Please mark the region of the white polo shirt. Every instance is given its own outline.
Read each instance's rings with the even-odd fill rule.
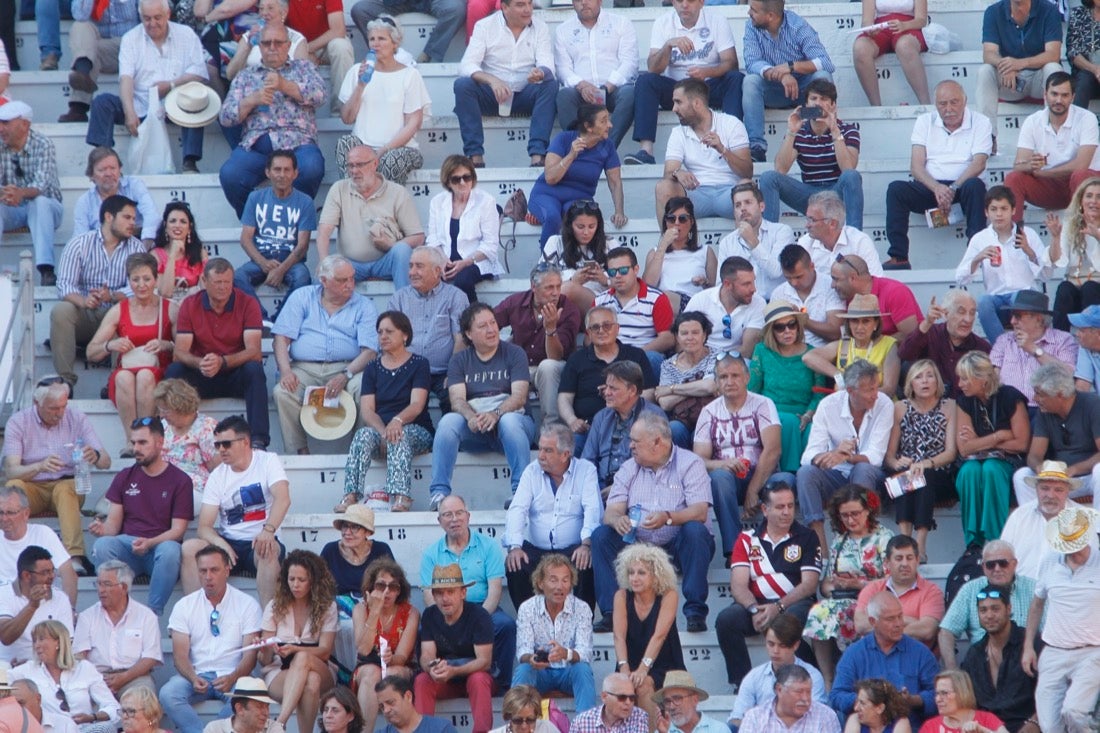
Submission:
[[[23,550],[30,546],[38,546],[49,552],[55,568],[59,568],[71,559],[57,535],[52,529],[45,525],[32,522],[27,525],[26,532],[20,540],[12,540],[5,537],[0,537],[0,583],[14,583],[18,578],[17,561],[19,556]]]
[[[991,295],[1009,294],[1026,289],[1037,289],[1038,282],[1049,263],[1048,251],[1036,232],[1029,227],[1024,227],[1024,233],[1029,245],[1035,253],[1039,263],[1032,262],[1022,250],[1015,247],[1014,229],[1007,242],[1002,243],[993,228],[989,226],[975,234],[971,239],[966,251],[956,270],[955,277],[958,285],[965,286],[976,280],[980,272],[987,293]],[[1001,266],[993,266],[988,259],[983,259],[977,271],[972,271],[972,262],[985,248],[995,245],[1001,247]]]
[[[683,26],[675,10],[670,9],[654,21],[651,32],[650,51],[659,50],[669,39],[677,37],[687,37],[692,41],[694,48],[690,53],[684,54],[675,48],[671,50],[669,63],[662,75],[677,81],[687,78],[689,69],[700,66],[713,66],[719,64],[719,55],[722,51],[736,47],[728,19],[714,9],[704,6],[695,25],[689,29]]]
[[[1056,132],[1050,123],[1048,110],[1044,108],[1028,116],[1020,129],[1017,147],[1028,149],[1047,156],[1047,164],[1044,169],[1056,167],[1074,159],[1082,146],[1091,146],[1095,148],[1088,169],[1100,170],[1100,126],[1094,113],[1071,104],[1065,122]]]
[[[703,144],[692,127],[684,125],[676,125],[671,131],[666,151],[665,160],[680,161],[685,169],[697,177],[700,185],[709,186],[735,186],[743,179],[732,171],[729,165],[716,150]],[[731,150],[749,147],[747,131],[743,123],[734,116],[713,110],[710,131],[716,132],[725,147]]]
[[[1036,583],[1035,597],[1045,600],[1044,624],[1042,635],[1044,643],[1063,649],[1072,649],[1085,646],[1100,647],[1100,614],[1095,613],[1100,604],[1100,552],[1093,546],[1084,565],[1072,572],[1065,562],[1065,555],[1052,551],[1044,557]]]
[[[738,305],[733,311],[727,311],[719,298],[720,284],[702,291],[691,298],[684,311],[699,311],[705,314],[712,323],[712,331],[707,341],[709,347],[719,352],[732,350],[740,346],[744,331],[749,328],[762,329],[764,325],[764,312],[767,304],[760,294],[756,293],[749,304]],[[728,315],[730,336],[725,336],[726,325],[723,321]],[[743,354],[744,359],[750,358],[752,354]]]
[[[831,312],[846,312],[846,306],[831,285],[831,280],[815,271],[816,278],[812,289],[807,298],[802,299],[792,285],[785,281],[771,292],[771,301],[782,300],[788,301],[797,308],[804,310],[810,319],[817,322],[825,321],[827,316]],[[826,345],[826,340],[804,328],[805,342],[812,347]]]
[[[971,163],[976,154],[990,155],[992,151],[992,127],[989,118],[968,108],[964,112],[963,120],[959,128],[953,132],[947,132],[938,113],[934,111],[923,114],[916,119],[911,137],[911,145],[923,145],[926,150],[926,169],[931,176],[939,181],[956,179]]]
[[[818,275],[831,281],[831,268],[841,256],[855,255],[860,257],[866,262],[870,275],[881,277],[884,273],[877,251],[871,238],[859,229],[846,225],[842,230],[834,247],[830,250],[819,240],[813,239],[809,233],[803,234],[797,243],[809,252]]]
[[[131,598],[123,615],[117,625],[113,623],[100,602],[81,612],[73,640],[73,653],[88,653],[87,659],[100,671],[129,669],[145,658],[152,659],[159,663],[163,662],[161,647],[161,635],[157,616],[146,606]]]
[[[217,608],[219,633],[216,637],[211,631],[211,617],[214,607],[201,589],[182,598],[173,607],[168,626],[170,631],[188,635],[190,643],[190,657],[196,673],[212,672],[218,675],[228,674],[240,663],[242,653],[230,653],[242,647],[244,636],[261,632],[262,610],[256,600],[230,584]]]
[[[774,223],[764,219],[761,224],[758,236],[759,244],[755,247],[750,247],[743,239],[737,229],[722,237],[718,244],[717,257],[719,266],[731,256],[740,256],[752,262],[758,292],[771,293],[785,282],[779,260],[779,254],[784,247],[797,241],[791,227],[782,223]]]

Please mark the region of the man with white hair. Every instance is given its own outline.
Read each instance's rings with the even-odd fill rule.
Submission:
[[[355,291],[355,272],[351,262],[341,255],[333,254],[323,259],[316,270],[319,283],[294,290],[287,298],[273,328],[275,357],[281,378],[273,391],[286,453],[309,454],[306,436],[299,418],[304,390],[308,387],[324,385],[327,397],[334,397],[344,390],[349,391],[358,407],[362,383],[361,373],[378,352],[378,340],[376,328],[377,310],[370,299]]]
[[[33,109],[24,102],[12,100],[0,107],[0,172],[3,184],[0,188],[0,241],[4,230],[11,230],[26,226],[30,229],[36,264],[43,286],[53,286],[56,282],[54,267],[54,233],[60,225],[64,211],[57,167],[55,144],[50,138],[32,129]]]
[[[72,651],[76,658],[85,659],[94,664],[117,699],[128,690],[141,686],[155,692],[156,688],[151,675],[154,669],[162,664],[161,637],[158,617],[151,609],[135,600],[130,596],[135,573],[126,563],[119,560],[109,560],[98,567],[96,587],[99,602],[81,612],[80,620],[72,640]]]
[[[17,560],[23,550],[33,545],[45,548],[53,560],[63,588],[73,605],[77,603],[77,576],[70,556],[54,530],[42,523],[30,522],[29,500],[22,489],[12,486],[0,487],[0,531],[4,537],[0,545],[0,584],[12,584],[18,579]]]
[[[55,383],[36,386],[33,405],[14,414],[6,424],[3,450],[4,468],[8,486],[20,488],[29,500],[30,514],[38,514],[50,510],[57,512],[63,542],[66,550],[78,563],[74,568],[78,574],[90,575],[94,570],[86,555],[80,510],[85,497],[76,493],[74,457],[77,445],[82,446],[79,459],[99,469],[108,469],[111,464],[110,458],[86,415],[77,408],[69,406],[69,388],[59,380]],[[58,559],[56,565],[61,566],[66,559]]]
[[[977,315],[977,304],[973,296],[961,288],[951,288],[938,304],[934,296],[923,318],[914,330],[910,332],[898,346],[898,355],[903,363],[911,363],[924,358],[931,359],[936,365],[944,382],[946,397],[956,398],[962,395],[957,386],[956,365],[965,353],[976,350],[988,354],[991,348],[990,342],[974,333],[973,328]]]
[[[123,124],[131,136],[137,136],[138,126],[148,113],[150,95],[155,94],[163,100],[172,89],[192,81],[207,82],[209,77],[200,40],[191,27],[170,21],[171,7],[168,0],[140,0],[139,9],[142,26],[132,28],[123,35],[119,50],[119,94],[100,93],[92,101],[86,141],[89,145],[115,148],[114,125]],[[180,134],[182,144],[184,173],[198,173],[197,162],[202,156],[203,128],[181,127]]]
[[[797,243],[810,253],[815,269],[821,277],[829,278],[833,264],[841,257],[848,255],[858,255],[866,263],[869,274],[881,277],[884,273],[875,245],[869,236],[857,228],[847,225],[845,204],[838,194],[829,189],[811,195],[807,202],[805,221],[807,231],[799,239]]]
[[[955,649],[956,641],[965,634],[972,646],[986,635],[980,622],[976,599],[977,594],[989,584],[1011,589],[1011,597],[1005,600],[1011,603],[1013,621],[1021,627],[1026,627],[1028,609],[1034,592],[1035,580],[1017,573],[1019,563],[1012,545],[1001,539],[988,541],[982,549],[982,566],[984,574],[965,583],[956,593],[950,606],[940,622],[938,634],[938,645],[945,670],[957,668]]]
[[[637,705],[637,696],[635,686],[629,675],[617,671],[604,677],[601,688],[601,704],[577,715],[570,724],[569,733],[598,733],[614,730],[618,733],[646,733],[650,730],[647,712]]]
[[[11,681],[12,695],[33,719],[41,723],[42,730],[46,733],[78,733],[78,729],[70,716],[57,714],[43,709],[40,691],[37,684],[32,680],[24,678]],[[33,723],[28,729],[28,733],[33,733]]]
[[[1034,418],[1037,406],[1031,379],[1032,375],[1042,366],[1061,363],[1071,369],[1075,366],[1079,347],[1072,334],[1053,328],[1048,296],[1044,293],[1036,290],[1021,290],[1016,292],[1011,303],[1006,309],[1011,312],[1010,321],[1011,329],[995,339],[990,354],[990,360],[998,369],[1000,383],[1015,387],[1028,399],[1029,415]]]
[[[1026,465],[1015,472],[1013,482],[1018,504],[1022,505],[1036,498],[1036,473],[1047,459],[1062,461],[1071,480],[1072,489],[1070,499],[1093,494],[1093,507],[1100,509],[1100,394],[1077,391],[1071,371],[1062,363],[1043,365],[1033,373],[1030,381],[1040,411],[1031,422],[1033,432]]]
[[[1028,617],[1022,664],[1024,671],[1037,677],[1035,700],[1039,728],[1046,733],[1084,733],[1093,729],[1095,720],[1092,716],[1100,690],[1100,616],[1096,611],[1100,606],[1100,554],[1094,546],[1100,515],[1083,507],[1071,506],[1049,521],[1045,529],[1047,544],[1054,552],[1048,552],[1042,563]],[[1042,636],[1044,647],[1037,663],[1035,645],[1041,618],[1044,622]]]
[[[18,729],[22,733],[42,733],[46,730],[41,708],[41,696],[38,692],[37,686],[30,682],[37,700],[24,701],[15,690],[16,683],[26,683],[30,681],[17,680],[9,684],[10,672],[5,669],[0,675],[0,726],[5,730],[14,732]],[[77,728],[70,720],[66,729],[54,729],[61,733],[76,733]]]
[[[768,731],[783,730],[793,733],[840,733],[840,727],[836,712],[827,705],[813,699],[813,683],[809,671],[796,664],[787,664],[776,671],[774,688],[775,699],[751,709],[746,712],[739,728],[740,733],[764,733]]]

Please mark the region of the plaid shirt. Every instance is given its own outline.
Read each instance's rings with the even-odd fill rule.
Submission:
[[[312,62],[299,59],[289,59],[286,64],[277,70],[263,66],[247,67],[234,79],[220,113],[220,121],[227,126],[243,124],[245,128],[241,142],[241,148],[250,149],[262,135],[269,135],[273,149],[292,149],[317,142],[316,109],[324,102],[326,87],[323,79]],[[254,108],[244,120],[239,115],[240,105],[244,98],[262,89],[267,75],[275,70],[285,79],[298,85],[302,98],[302,103],[292,99],[281,92],[276,92],[273,103],[264,107]]]
[[[107,285],[112,292],[121,291],[128,296],[132,295],[126,272],[126,261],[130,255],[147,251],[143,243],[134,237],[119,243],[112,253],[108,254],[105,248],[101,229],[97,228],[72,239],[64,248],[59,265],[57,287],[59,298],[63,299],[68,295],[75,293],[87,296],[92,289]],[[100,308],[109,308],[112,303],[103,303]]]
[[[43,423],[35,405],[15,413],[7,422],[3,454],[5,458],[12,456],[20,458],[20,465],[33,464],[51,455],[58,456],[65,465],[58,472],[40,472],[31,477],[32,481],[51,481],[73,476],[74,470],[71,459],[73,445],[77,439],[83,439],[86,445],[101,452],[105,450],[85,414],[69,404],[58,425],[50,427]]]
[[[812,703],[810,709],[790,728],[775,713],[775,701],[750,709],[741,721],[740,729],[750,733],[840,733],[840,726],[836,711],[828,706],[816,701]]]
[[[643,518],[648,514],[660,511],[680,511],[691,505],[703,502],[713,504],[710,481],[702,459],[691,452],[674,446],[669,460],[662,466],[656,469],[647,468],[640,465],[632,458],[625,462],[615,475],[615,479],[607,499],[607,505],[624,502],[628,505],[641,504]],[[663,526],[653,530],[637,528],[637,540],[663,546],[672,541],[680,530],[680,526]],[[703,524],[711,531],[709,518]]]
[[[640,707],[635,706],[627,719],[609,727],[603,722],[602,715],[604,707],[602,704],[576,715],[570,726],[569,733],[649,733],[648,716]]]
[[[31,128],[23,149],[17,151],[6,145],[0,145],[0,182],[4,185],[14,185],[24,188],[37,188],[42,195],[61,202],[62,198],[56,160],[56,147],[50,139]]]
[[[773,66],[804,60],[813,61],[819,70],[831,72],[835,71],[835,67],[817,33],[809,23],[792,11],[785,11],[777,39],[773,39],[767,29],[758,29],[751,22],[746,25],[743,42],[744,49],[745,67],[748,73],[760,75]]]

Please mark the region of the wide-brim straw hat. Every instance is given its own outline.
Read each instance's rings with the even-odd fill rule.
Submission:
[[[772,300],[765,309],[764,315],[765,319],[764,323],[765,327],[778,320],[793,316],[798,319],[801,323],[805,324],[807,318],[807,314],[787,301],[781,300]]]
[[[844,319],[853,319],[873,317],[880,318],[890,313],[883,313],[880,309],[880,305],[878,297],[873,294],[857,294],[852,299],[846,312],[839,315]]]
[[[431,584],[427,587],[431,589],[466,588],[474,585],[474,581],[465,582],[460,565],[456,563],[444,565],[439,565],[433,568]]]
[[[1064,554],[1076,553],[1087,546],[1096,533],[1095,524],[1098,515],[1095,511],[1084,507],[1072,506],[1066,508],[1055,517],[1048,521],[1045,529],[1047,542],[1055,551]]]
[[[1062,461],[1046,460],[1041,464],[1039,472],[1035,475],[1023,477],[1023,482],[1034,489],[1041,480],[1066,482],[1072,491],[1082,486],[1083,480],[1068,475],[1068,465]]]
[[[354,428],[357,417],[355,401],[353,396],[346,390],[342,390],[337,397],[339,401],[339,406],[334,408],[318,407],[311,405],[303,405],[300,414],[300,423],[307,434],[319,440],[325,441],[336,440],[346,435]]]
[[[242,698],[252,700],[271,705],[275,705],[280,704],[269,696],[269,692],[267,684],[262,679],[254,677],[243,677],[238,679],[230,696],[232,698]]]
[[[689,672],[682,670],[671,670],[666,673],[663,685],[664,686],[652,694],[652,700],[659,705],[663,704],[666,692],[676,689],[680,689],[687,690],[697,695],[700,701],[708,700],[709,695],[706,691],[696,686],[694,678]]]
[[[372,509],[362,504],[354,504],[347,507],[346,511],[333,520],[333,527],[339,529],[339,524],[346,523],[354,524],[364,528],[372,534],[375,532],[375,514]]]
[[[212,122],[218,117],[222,102],[215,90],[208,86],[193,80],[171,90],[164,100],[165,114],[169,120],[181,127],[194,128],[204,127]]]

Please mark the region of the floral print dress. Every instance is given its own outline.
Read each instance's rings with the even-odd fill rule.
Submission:
[[[832,561],[824,578],[829,579],[835,574],[846,573],[860,575],[869,580],[882,579],[885,575],[886,545],[894,534],[880,524],[874,531],[860,538],[853,538],[846,533],[836,536],[831,544],[830,555]],[[822,599],[811,608],[803,634],[804,638],[821,640],[836,639],[841,651],[857,639],[854,622],[855,597]]]

